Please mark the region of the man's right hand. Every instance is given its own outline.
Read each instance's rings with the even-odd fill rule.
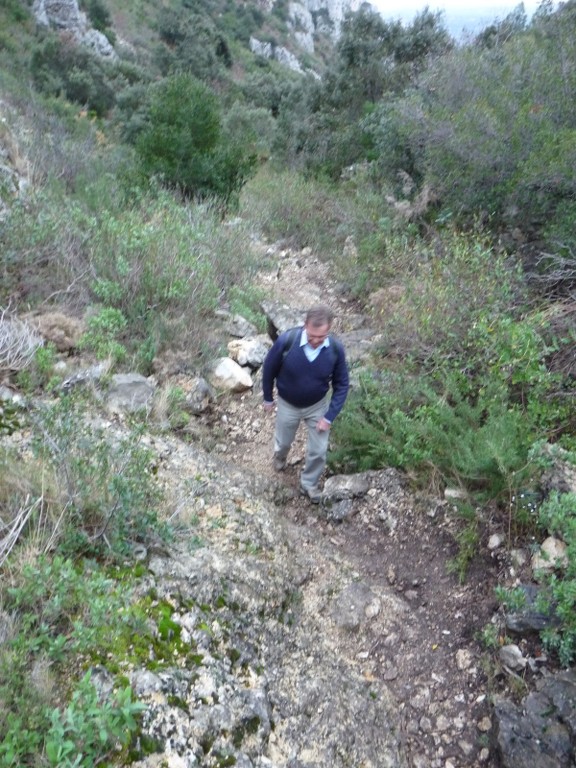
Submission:
[[[265,412],[270,413],[274,411],[275,407],[275,403],[273,401],[272,403],[268,402],[264,402],[263,405]]]

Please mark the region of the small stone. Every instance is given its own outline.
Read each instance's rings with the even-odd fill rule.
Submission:
[[[436,730],[440,732],[446,732],[450,727],[450,723],[448,719],[444,715],[440,715],[436,721]]]
[[[419,731],[419,726],[417,721],[415,720],[409,720],[406,726],[406,729],[409,734],[416,735]]]
[[[419,722],[420,730],[425,733],[430,733],[432,730],[432,724],[431,720],[427,717],[422,717]]]
[[[505,536],[501,534],[496,533],[491,535],[488,541],[488,549],[492,551],[497,549],[501,547],[505,540]]]
[[[485,748],[483,748],[480,753],[479,755],[479,759],[481,763],[484,763],[488,761],[490,754],[489,749]]]
[[[523,656],[522,652],[518,646],[514,644],[509,644],[499,649],[499,659],[502,664],[514,671],[519,671],[525,668],[527,664],[527,660]]]
[[[510,555],[513,565],[517,567],[520,567],[524,565],[528,562],[528,555],[526,551],[522,549],[511,549]]]
[[[548,537],[542,544],[539,552],[534,555],[531,564],[534,571],[539,570],[550,571],[556,568],[566,568],[568,564],[567,545],[562,541],[553,537]]]
[[[456,663],[458,670],[463,671],[469,669],[473,663],[473,655],[471,651],[467,649],[459,649],[456,653]]]
[[[474,750],[474,746],[468,742],[464,740],[459,740],[458,745],[463,754],[468,757],[472,754]]]
[[[422,688],[411,698],[409,702],[413,709],[423,709],[429,703],[430,699],[430,690],[427,688]]]
[[[467,495],[466,491],[460,489],[450,488],[446,488],[444,491],[444,499],[466,499]]]
[[[492,727],[492,723],[490,717],[486,716],[478,722],[477,726],[480,731],[484,733],[488,733]]]
[[[365,614],[368,619],[374,618],[380,613],[381,607],[381,603],[379,599],[376,599],[371,602],[365,607]]]

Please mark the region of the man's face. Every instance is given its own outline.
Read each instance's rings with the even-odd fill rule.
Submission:
[[[308,342],[313,349],[317,348],[321,345],[329,335],[330,325],[313,326],[309,323],[305,323],[305,328],[307,335]]]

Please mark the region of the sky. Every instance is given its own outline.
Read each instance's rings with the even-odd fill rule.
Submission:
[[[464,28],[472,32],[477,32],[489,24],[496,18],[502,19],[517,7],[521,0],[388,0],[370,0],[371,4],[375,6],[385,19],[399,19],[410,22],[414,17],[416,13],[420,11],[427,5],[431,11],[444,11],[444,23],[452,35],[459,36]],[[539,4],[539,0],[524,0],[524,8],[529,18]]]

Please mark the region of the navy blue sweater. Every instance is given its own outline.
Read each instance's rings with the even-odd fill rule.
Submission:
[[[344,350],[341,344],[330,338],[330,346],[322,349],[314,361],[309,362],[300,344],[300,335],[283,359],[284,352],[289,341],[289,331],[280,335],[268,353],[263,366],[263,394],[265,402],[273,402],[273,390],[275,382],[280,397],[295,407],[304,408],[311,406],[323,399],[331,387],[332,391],[331,401],[325,417],[330,423],[334,420],[344,405],[349,387],[349,379]]]

